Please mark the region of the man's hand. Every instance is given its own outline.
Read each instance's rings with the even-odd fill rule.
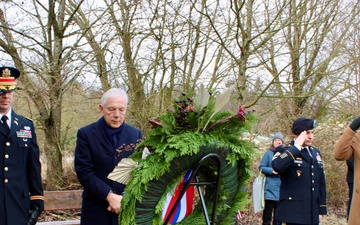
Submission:
[[[307,137],[307,131],[303,131],[303,133],[302,131],[296,139],[295,142],[296,146],[297,145],[301,147],[303,147],[305,141]]]
[[[360,125],[360,117],[359,117],[354,120],[352,122],[349,126],[353,131],[357,131],[355,130],[359,129]]]
[[[35,225],[37,222],[39,215],[40,217],[41,211],[38,207],[34,208],[36,209],[30,210],[29,217],[28,225]]]
[[[109,211],[114,213],[119,214],[120,209],[121,205],[122,195],[118,195],[114,193],[111,192],[107,195],[106,200],[108,201],[109,205],[107,209]]]

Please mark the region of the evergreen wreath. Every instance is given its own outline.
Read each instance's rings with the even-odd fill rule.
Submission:
[[[225,104],[229,101],[232,89],[230,88],[221,94],[215,95],[210,93],[201,85],[198,93],[193,100],[184,93],[180,99],[176,101],[173,108],[156,118],[149,120],[153,127],[142,142],[137,144],[135,152],[130,157],[138,164],[131,172],[122,201],[119,217],[119,224],[124,225],[147,224],[151,225],[163,224],[162,217],[162,212],[166,195],[180,180],[187,170],[195,167],[201,158],[210,153],[217,153],[221,159],[221,183],[216,211],[216,217],[215,224],[229,225],[234,223],[238,211],[243,209],[249,201],[244,188],[251,175],[250,164],[255,153],[252,142],[242,139],[243,133],[251,129],[251,124],[258,119],[254,114],[246,114],[244,109],[241,105],[236,113],[221,110]],[[205,220],[200,202],[194,206],[193,212],[177,224],[205,224]],[[216,170],[210,162],[206,167],[199,172],[201,179],[210,180],[216,176]],[[214,196],[214,192],[211,186],[206,186],[204,195],[208,212],[211,212]],[[150,153],[144,160],[143,149],[148,149]]]

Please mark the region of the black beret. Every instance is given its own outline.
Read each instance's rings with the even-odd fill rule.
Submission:
[[[297,135],[304,131],[311,130],[315,128],[315,124],[316,120],[311,119],[303,117],[299,117],[301,118],[296,119],[293,124],[291,129],[292,133]]]

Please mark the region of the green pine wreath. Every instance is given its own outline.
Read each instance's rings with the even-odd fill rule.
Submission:
[[[251,130],[251,125],[257,118],[252,114],[245,114],[244,109],[241,105],[236,113],[221,110],[230,98],[231,89],[217,95],[210,94],[201,85],[198,95],[193,99],[183,94],[181,98],[175,102],[174,108],[156,118],[150,120],[154,128],[150,130],[145,139],[136,146],[136,151],[131,157],[138,165],[132,171],[123,196],[119,219],[119,225],[152,225],[163,224],[162,217],[162,212],[166,195],[180,180],[188,169],[194,168],[203,157],[210,153],[215,153],[219,155],[221,160],[221,176],[219,198],[217,203],[215,224],[222,224],[226,225],[234,223],[237,211],[243,209],[249,201],[247,194],[244,190],[246,183],[252,174],[250,164],[255,153],[252,143],[242,138],[243,133]],[[205,220],[200,202],[194,206],[192,213],[177,224],[205,224]],[[200,169],[198,174],[201,180],[214,180],[218,169],[210,162]],[[205,186],[204,191],[205,201],[209,213],[211,213],[214,196],[213,186]],[[150,153],[144,160],[142,155],[144,148],[149,149]]]

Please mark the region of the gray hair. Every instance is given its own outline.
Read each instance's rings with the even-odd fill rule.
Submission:
[[[124,96],[126,101],[126,105],[127,105],[129,100],[128,95],[125,90],[124,90],[120,88],[111,88],[102,95],[101,101],[101,105],[104,106],[108,98],[113,98],[118,97],[123,95]]]

